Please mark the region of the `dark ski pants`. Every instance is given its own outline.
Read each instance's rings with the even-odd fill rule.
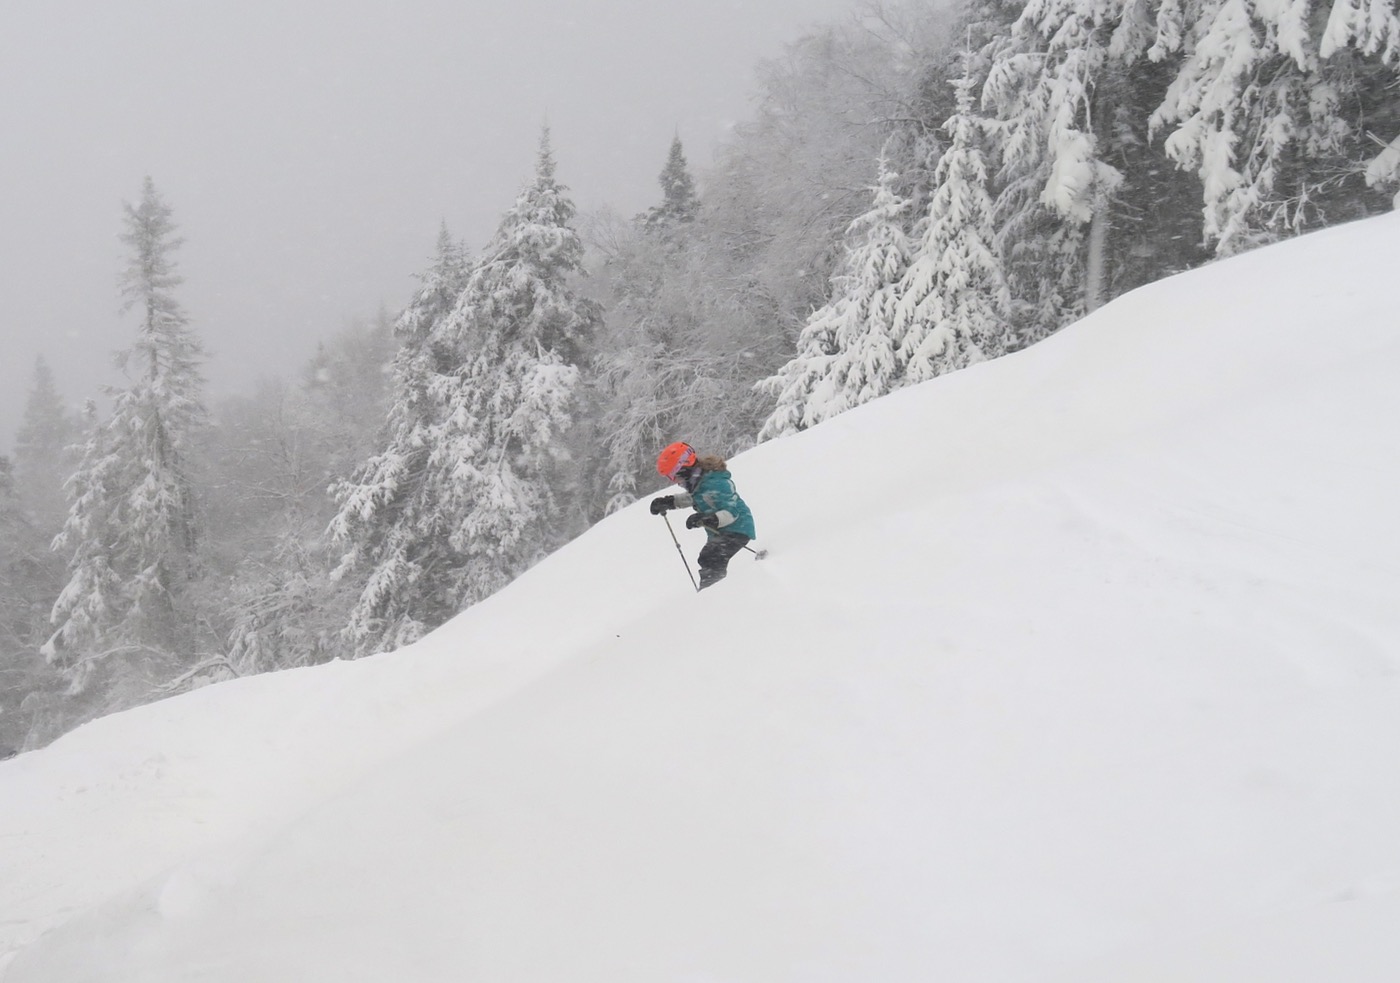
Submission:
[[[727,573],[727,567],[729,560],[749,543],[749,537],[737,533],[709,532],[707,544],[702,548],[698,557],[699,575],[699,588],[703,589],[723,579]]]

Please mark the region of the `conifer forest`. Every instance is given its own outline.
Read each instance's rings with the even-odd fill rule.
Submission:
[[[656,149],[655,203],[639,215],[578,211],[547,127],[541,131],[533,178],[508,202],[490,241],[466,243],[444,226],[407,305],[328,335],[313,358],[288,378],[269,373],[254,392],[213,403],[205,393],[200,325],[181,308],[180,241],[198,236],[152,175],[123,207],[121,305],[130,340],[117,357],[125,383],[74,407],[60,397],[61,367],[38,360],[12,456],[0,457],[0,756],[40,746],[91,718],[218,680],[394,650],[412,642],[501,587],[603,517],[660,488],[655,452],[678,438],[725,456],[806,428],[889,392],[1028,347],[1123,292],[1226,255],[1393,208],[1400,188],[1400,14],[1394,1],[970,0],[956,9],[904,0],[810,32],[759,69],[751,111],[702,172],[691,169],[682,137]]]

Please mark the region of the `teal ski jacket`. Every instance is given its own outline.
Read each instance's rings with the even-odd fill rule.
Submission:
[[[743,535],[751,539],[756,538],[754,522],[751,512],[737,492],[729,470],[704,472],[691,493],[674,495],[674,502],[677,508],[693,507],[699,513],[716,515],[719,522],[716,530],[707,529],[707,534],[715,531]]]

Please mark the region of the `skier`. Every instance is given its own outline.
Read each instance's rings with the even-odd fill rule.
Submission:
[[[699,589],[703,589],[726,577],[728,561],[755,537],[755,528],[750,510],[738,494],[724,460],[716,455],[698,456],[689,443],[675,442],[663,449],[657,459],[657,469],[662,476],[680,486],[686,493],[656,497],[650,504],[651,515],[662,515],[672,509],[693,507],[695,511],[686,521],[686,529],[705,527],[707,542],[698,555]]]

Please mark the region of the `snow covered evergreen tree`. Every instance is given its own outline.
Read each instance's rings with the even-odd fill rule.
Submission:
[[[1205,233],[1223,255],[1319,224],[1319,206],[1328,201],[1328,187],[1359,179],[1369,156],[1365,126],[1379,115],[1396,126],[1394,89],[1400,79],[1400,13],[1394,4],[1338,0],[1319,9],[1307,0],[1254,4],[1238,0],[1192,0],[1160,6],[1153,54],[1181,54],[1185,61],[1152,120],[1157,128],[1172,128],[1165,144],[1174,161],[1198,174],[1204,186]],[[1354,207],[1359,187],[1349,191],[1348,212]]]
[[[453,289],[420,292],[420,303],[433,307],[411,320],[427,326],[419,353],[403,356],[401,398],[422,392],[424,412],[403,402],[391,412],[392,443],[358,475],[336,491],[341,510],[330,530],[348,548],[340,575],[361,566],[365,584],[347,630],[359,653],[404,643],[501,587],[587,525],[582,464],[571,441],[586,397],[583,364],[599,317],[594,303],[575,296],[569,281],[582,273],[582,243],[571,225],[575,208],[557,179],[546,130],[541,142],[535,179],[518,197],[448,310],[442,305]]]
[[[1125,77],[1119,72],[1125,55],[1123,31],[1138,20],[1122,18],[1122,0],[1031,0],[1004,34],[993,38],[986,50],[990,62],[983,97],[997,117],[992,131],[1000,157],[996,219],[997,241],[1018,306],[1020,344],[1039,339],[1103,301],[1105,295],[1107,236],[1111,208],[1121,188],[1124,174],[1109,161],[1115,116],[1110,105],[1125,89]]]
[[[927,216],[919,222],[917,252],[900,285],[894,331],[904,384],[914,384],[1006,352],[1011,334],[1007,316],[1009,296],[999,256],[994,247],[993,203],[987,189],[989,175],[983,152],[986,125],[973,114],[973,80],[969,58],[963,77],[956,83],[957,111],[944,125],[950,141],[935,170],[935,189]]]
[[[357,584],[360,597],[350,615],[348,632],[359,652],[396,648],[408,644],[446,620],[461,607],[460,572],[466,558],[450,538],[452,508],[460,508],[452,480],[458,463],[450,457],[453,445],[446,437],[453,427],[449,406],[454,374],[467,358],[463,336],[447,323],[468,282],[469,269],[464,250],[443,226],[439,234],[436,261],[422,279],[421,288],[393,326],[401,344],[392,365],[391,399],[383,448],[359,469],[353,479],[339,483],[334,490],[340,509],[330,528],[333,539],[347,548],[335,573],[335,580]],[[263,638],[249,629],[242,634],[244,640]]]
[[[809,318],[799,338],[797,355],[776,374],[759,385],[778,399],[775,408],[759,432],[760,441],[805,429],[833,416],[885,394],[901,385],[904,367],[896,351],[896,317],[900,287],[914,253],[906,231],[912,204],[894,190],[899,176],[890,166],[887,154],[882,154],[871,208],[852,223],[847,233],[851,244],[846,261],[832,281],[832,299]]]
[[[593,437],[579,438],[579,423],[589,416],[591,394],[585,372],[589,344],[601,321],[597,304],[576,294],[571,283],[583,274],[583,243],[572,225],[576,209],[557,177],[547,129],[542,136],[534,181],[519,196],[476,265],[448,324],[465,343],[468,358],[453,374],[448,398],[454,483],[462,509],[452,512],[451,542],[465,555],[462,601],[473,602],[488,596],[585,528],[589,517],[587,458]]]
[[[646,227],[657,230],[666,229],[693,221],[698,213],[699,201],[694,182],[689,170],[680,138],[676,135],[671,145],[667,162],[659,178],[663,193],[663,201],[645,214],[644,220]]]
[[[132,251],[122,282],[123,312],[135,309],[142,316],[134,344],[117,356],[117,363],[133,377],[128,388],[111,391],[114,413],[104,424],[89,411],[89,432],[80,467],[70,482],[70,510],[54,548],[70,553],[69,578],[53,609],[52,621],[58,627],[45,646],[45,655],[69,674],[75,689],[81,689],[98,661],[115,652],[137,653],[168,663],[188,652],[193,636],[182,602],[197,569],[198,517],[190,471],[195,438],[205,421],[199,365],[203,352],[171,290],[180,283],[171,255],[179,244],[170,210],[147,177],[139,205],[126,205],[126,230],[121,239]]]

